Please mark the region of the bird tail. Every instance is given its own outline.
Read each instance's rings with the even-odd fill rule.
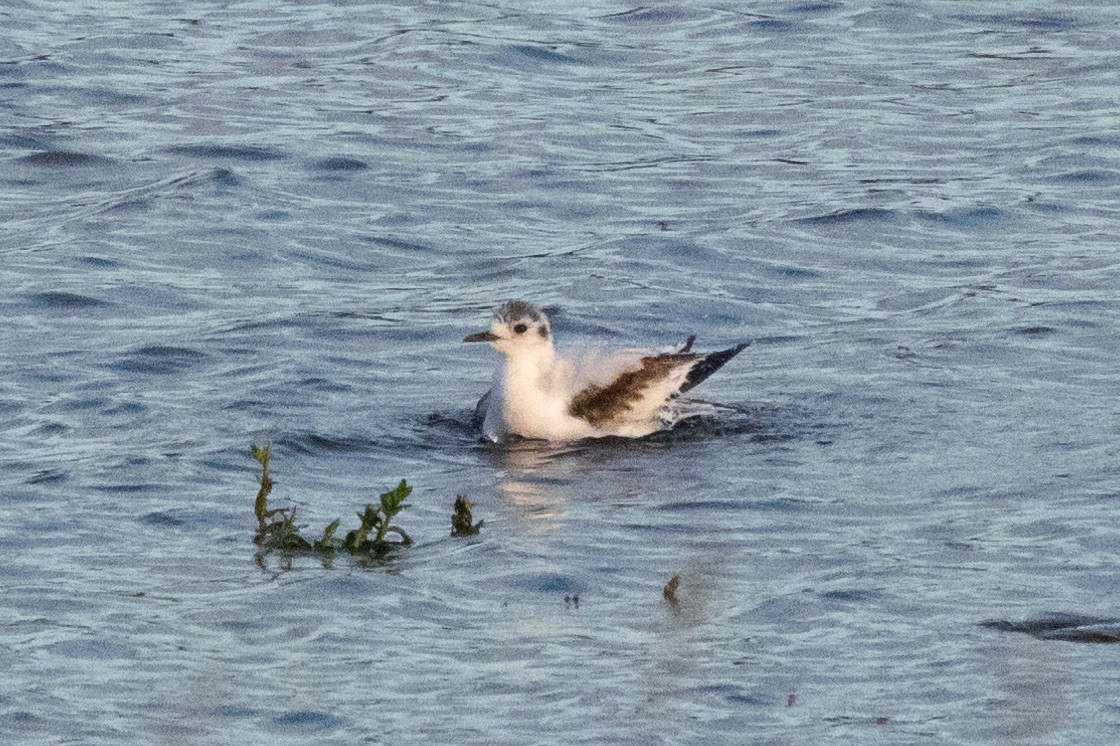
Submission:
[[[698,361],[689,371],[684,382],[679,389],[680,393],[687,392],[705,380],[750,344],[750,342],[745,342],[727,349],[707,354]]]

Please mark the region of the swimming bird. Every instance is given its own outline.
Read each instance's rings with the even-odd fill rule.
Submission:
[[[748,341],[718,352],[704,354],[692,352],[693,335],[679,351],[659,353],[641,349],[625,349],[606,352],[595,348],[562,356],[556,354],[549,320],[545,313],[525,301],[510,300],[495,310],[489,330],[466,336],[463,342],[489,342],[503,357],[490,390],[480,400],[475,412],[485,437],[496,442],[510,435],[533,439],[564,441],[609,436],[640,437],[665,428],[674,418],[671,400],[695,387],[749,345]]]

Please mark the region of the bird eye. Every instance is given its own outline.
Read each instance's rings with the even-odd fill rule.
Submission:
[[[518,334],[522,334],[527,331],[528,328],[526,324],[520,323],[513,327],[513,331]]]

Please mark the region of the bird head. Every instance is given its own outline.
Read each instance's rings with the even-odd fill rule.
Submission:
[[[530,304],[519,300],[509,300],[494,312],[490,330],[469,335],[464,338],[464,342],[488,342],[505,356],[519,352],[538,351],[551,348],[552,341],[549,320],[543,312]]]

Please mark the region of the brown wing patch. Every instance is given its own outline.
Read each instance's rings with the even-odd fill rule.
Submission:
[[[569,407],[570,415],[584,419],[594,426],[599,426],[631,408],[633,404],[641,399],[645,391],[651,384],[668,376],[674,369],[697,360],[702,356],[692,353],[678,353],[645,357],[641,359],[641,368],[623,373],[606,386],[590,386],[575,396]]]

